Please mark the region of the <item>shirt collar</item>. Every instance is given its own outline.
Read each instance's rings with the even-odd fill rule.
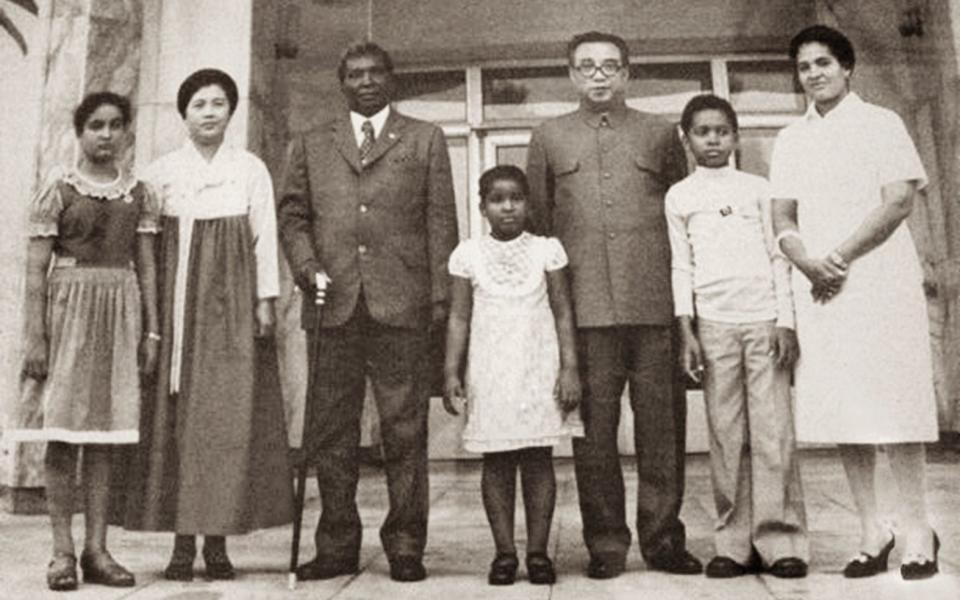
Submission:
[[[625,123],[627,115],[627,107],[625,103],[621,103],[616,105],[607,111],[594,111],[587,107],[581,102],[578,111],[581,117],[591,128],[600,128],[604,123],[611,128],[615,129],[621,126]]]
[[[864,103],[856,92],[850,91],[846,95],[835,107],[824,116],[817,111],[815,102],[810,102],[803,119],[811,122],[834,118],[841,116],[847,112],[855,110]]]
[[[362,143],[363,139],[362,124],[366,121],[370,121],[373,127],[375,139],[380,137],[390,112],[389,104],[372,116],[368,117],[350,110],[350,119],[355,136],[358,141],[358,145]]]

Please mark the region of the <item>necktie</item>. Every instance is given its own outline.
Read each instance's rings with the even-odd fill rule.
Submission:
[[[374,129],[371,121],[367,120],[362,123],[361,130],[364,137],[359,149],[361,160],[365,160],[369,154],[374,144]]]

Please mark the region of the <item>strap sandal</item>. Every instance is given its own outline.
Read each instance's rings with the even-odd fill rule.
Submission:
[[[77,565],[77,560],[75,555],[71,553],[61,552],[55,552],[48,565],[46,576],[48,588],[53,591],[69,591],[76,590],[78,586]]]

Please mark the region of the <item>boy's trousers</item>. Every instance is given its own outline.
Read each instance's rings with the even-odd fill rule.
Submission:
[[[780,558],[793,557],[809,560],[809,546],[806,534],[806,518],[795,448],[795,435],[789,384],[789,371],[777,368],[774,350],[774,321],[733,324],[699,319],[697,327],[705,365],[703,386],[709,431],[711,471],[718,518],[715,537],[716,553],[747,565],[753,545],[767,567]]]

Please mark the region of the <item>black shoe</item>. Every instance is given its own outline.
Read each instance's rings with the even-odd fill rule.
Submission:
[[[113,587],[135,587],[135,577],[130,571],[120,565],[105,551],[96,555],[85,551],[80,556],[80,566],[83,573],[83,579],[85,583],[93,583]]]
[[[803,560],[796,557],[784,557],[775,561],[768,567],[767,571],[772,575],[779,578],[802,578],[807,576],[808,570],[808,564]]]
[[[545,553],[532,553],[527,555],[526,560],[526,565],[529,583],[537,585],[547,585],[556,583],[556,573],[551,559]]]
[[[707,565],[705,571],[706,577],[722,579],[739,577],[749,573],[749,568],[726,556],[715,556]]]
[[[587,570],[587,577],[594,579],[609,579],[617,577],[624,571],[625,565],[625,557],[617,553],[599,553],[595,555],[591,555]]]
[[[317,557],[312,560],[297,567],[296,572],[297,580],[302,581],[330,579],[342,575],[355,574],[358,570],[358,560],[337,560],[326,558]]]
[[[519,563],[516,554],[510,554],[505,553],[498,554],[491,564],[487,582],[491,585],[510,585],[514,583],[516,579],[516,575]]]
[[[164,570],[163,575],[166,580],[187,582],[193,580],[194,575],[192,562],[182,562],[171,560],[171,561]]]
[[[235,578],[235,572],[231,563],[225,552],[217,551],[209,551],[205,548],[203,552],[203,556],[205,565],[205,575],[207,579],[216,580],[231,580]]]
[[[940,541],[935,531],[933,537],[933,560],[926,559],[922,562],[912,561],[901,565],[900,570],[902,579],[907,580],[916,580],[929,578],[938,573],[938,553],[940,546]]]
[[[400,582],[414,582],[426,579],[426,571],[420,558],[408,556],[401,556],[390,560],[390,576],[392,580]]]
[[[651,569],[679,575],[693,575],[702,573],[703,569],[701,561],[694,556],[689,551],[685,550],[669,555],[645,558],[647,566]]]
[[[862,552],[845,566],[843,573],[844,577],[849,578],[859,578],[872,576],[887,570],[888,566],[888,557],[895,545],[895,536],[891,533],[891,539],[880,551],[876,556],[872,556],[864,552]]]

